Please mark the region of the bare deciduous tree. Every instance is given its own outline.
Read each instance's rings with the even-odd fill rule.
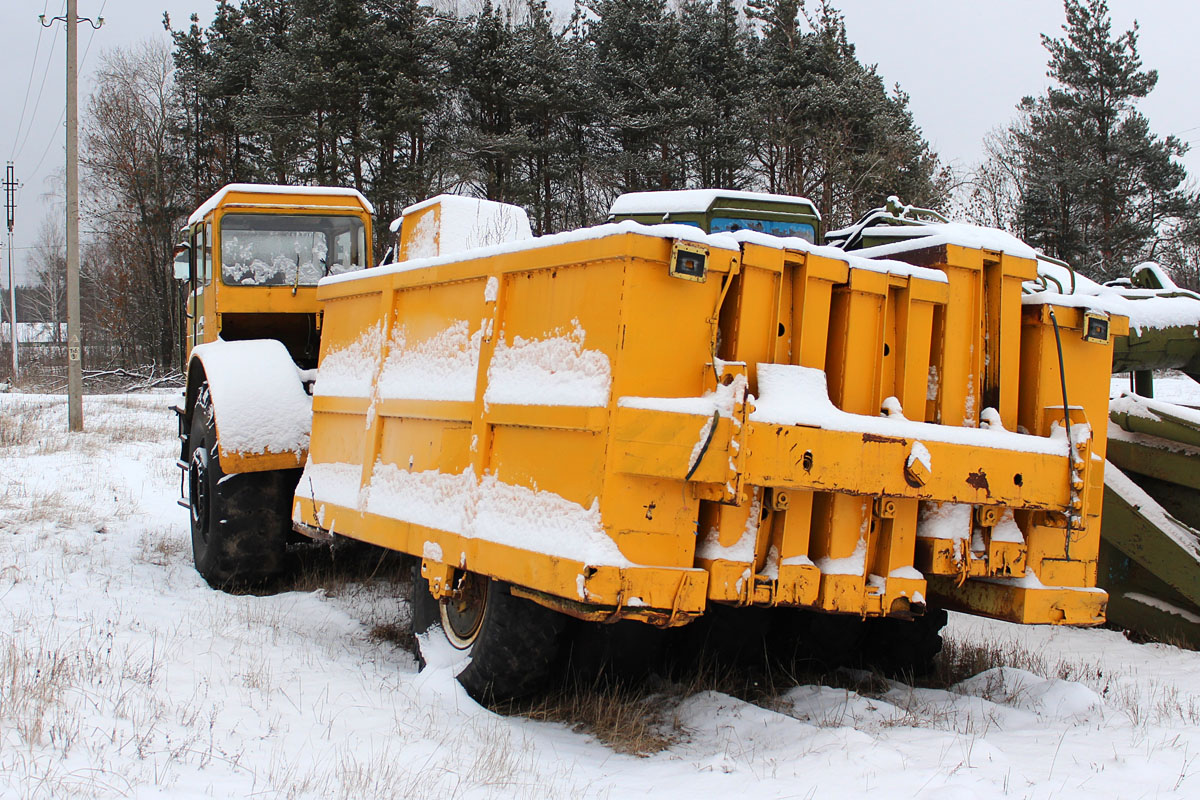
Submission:
[[[65,321],[66,295],[66,266],[65,235],[61,219],[55,215],[48,215],[42,221],[34,244],[31,259],[32,274],[37,283],[26,293],[26,307],[30,309],[37,321],[52,324],[52,342],[57,345],[62,343],[62,332]]]
[[[123,343],[127,360],[170,364],[178,351],[176,341],[181,310],[168,267],[181,220],[187,212],[188,195],[174,94],[173,61],[168,46],[157,42],[145,42],[127,49],[116,49],[105,54],[97,74],[97,87],[88,102],[83,138],[88,197],[87,214],[96,231],[93,278],[94,302],[101,304],[98,315],[110,335]]]

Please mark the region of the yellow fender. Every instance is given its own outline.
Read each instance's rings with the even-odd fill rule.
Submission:
[[[195,346],[189,367],[187,413],[189,420],[200,385],[206,381],[214,412],[221,466],[226,474],[254,472],[302,467],[307,459],[312,421],[312,400],[305,389],[301,374],[283,344],[273,339],[236,341],[219,341]]]

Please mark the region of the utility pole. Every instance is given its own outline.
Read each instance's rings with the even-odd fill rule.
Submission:
[[[83,431],[79,278],[79,209],[78,186],[77,41],[77,0],[67,0],[66,29],[66,212],[68,355],[68,388],[69,430],[75,432]]]
[[[8,252],[8,278],[10,301],[10,311],[9,315],[12,375],[11,380],[15,383],[19,376],[18,341],[16,306],[16,293],[14,263],[13,235],[15,214],[15,192],[18,184],[14,178],[14,168],[12,162],[8,162],[4,184],[6,217],[8,236],[7,240]]]
[[[66,17],[54,17],[49,25],[45,20],[45,15],[40,15],[41,24],[47,27],[60,20],[66,24],[66,217],[68,352],[68,390],[69,430],[74,432],[83,431],[79,272],[79,207],[78,186],[77,41],[78,37],[77,24],[84,20],[97,30],[103,23],[103,17],[96,22],[77,16],[77,0],[66,0]]]

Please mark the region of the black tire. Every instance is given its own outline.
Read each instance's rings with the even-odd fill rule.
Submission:
[[[477,702],[494,704],[522,697],[543,686],[558,656],[567,620],[563,615],[525,599],[513,596],[507,584],[475,573],[456,572],[454,579],[463,591],[462,601],[440,601],[433,598],[417,563],[412,584],[412,609],[413,631],[418,637],[418,662],[423,670],[427,661],[421,651],[422,641],[430,636],[442,637],[457,649],[470,655],[470,663],[455,677]]]
[[[777,666],[794,673],[826,672],[855,663],[862,638],[863,620],[855,615],[825,613],[799,608],[776,608],[773,613],[769,642],[770,656]]]
[[[192,414],[188,442],[188,487],[193,554],[197,571],[215,589],[245,588],[259,585],[283,572],[286,542],[291,529],[290,506],[300,470],[284,470],[228,475],[221,468],[212,403],[207,382],[198,388]]]
[[[569,620],[566,638],[562,649],[563,659],[562,673],[565,680],[576,686],[611,686],[640,684],[653,673],[663,668],[667,639],[670,632],[639,621],[626,620],[610,623]]]
[[[934,670],[934,659],[942,648],[941,630],[948,621],[946,610],[930,606],[924,615],[917,617],[911,621],[887,618],[870,619],[864,622],[860,652],[863,666],[873,668],[894,677],[909,678],[927,675]]]

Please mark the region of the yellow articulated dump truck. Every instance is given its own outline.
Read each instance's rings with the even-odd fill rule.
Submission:
[[[318,539],[344,536],[414,556],[413,620],[423,648],[451,646],[469,656],[458,679],[476,698],[499,699],[530,691],[555,667],[570,618],[604,624],[630,620],[663,628],[686,626],[710,613],[807,615],[848,625],[872,622],[871,633],[911,667],[929,663],[948,608],[1024,623],[1102,624],[1107,596],[1096,585],[1112,338],[1124,332],[1125,319],[1022,294],[1022,283],[1037,276],[1033,251],[1003,233],[953,225],[858,253],[821,245],[817,209],[801,198],[706,190],[626,195],[616,201],[609,224],[531,239],[519,208],[444,195],[408,209],[397,229],[399,262],[324,278],[316,291],[322,315],[319,364],[311,390],[311,421],[289,510],[294,530]],[[225,342],[206,357],[222,471],[270,461],[269,430],[277,411],[304,393],[304,377],[284,350],[253,342]],[[242,385],[234,401],[236,443],[227,445],[217,385],[227,376]],[[225,511],[212,505],[203,519],[212,527]],[[465,250],[462,230],[482,231]],[[254,574],[254,549],[239,550]],[[290,385],[274,383],[291,368]]]

